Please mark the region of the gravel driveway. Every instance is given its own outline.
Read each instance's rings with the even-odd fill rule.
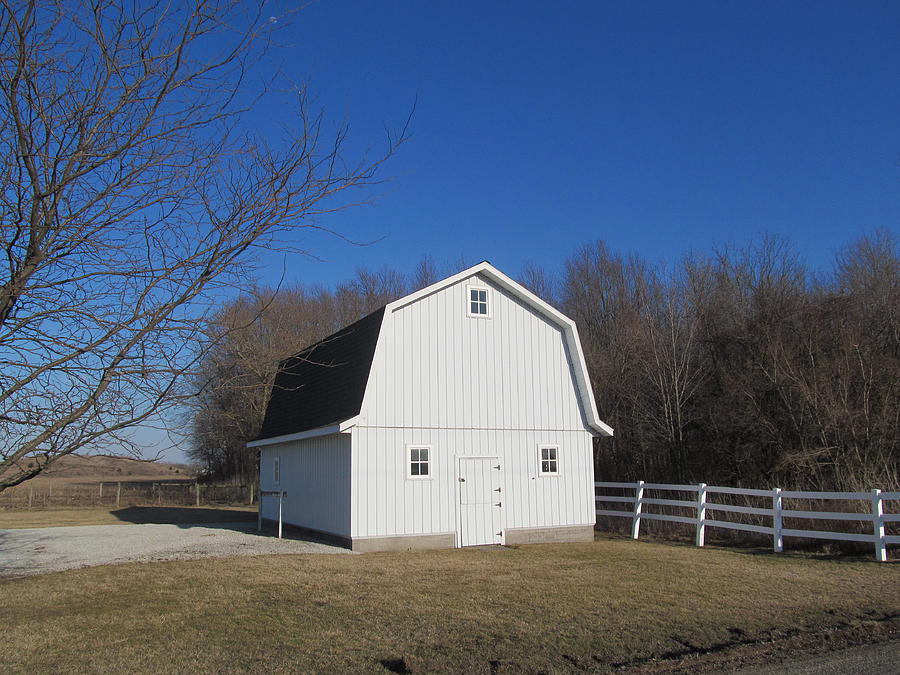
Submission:
[[[82,526],[0,530],[0,576],[22,576],[104,564],[243,555],[303,553],[347,553],[346,549],[321,543],[296,539],[277,539],[269,534],[257,535],[254,523],[240,523],[197,525],[145,524]]]

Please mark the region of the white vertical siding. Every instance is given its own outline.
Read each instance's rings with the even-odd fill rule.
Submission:
[[[284,522],[346,537],[350,537],[351,481],[351,439],[349,434],[336,434],[328,436],[290,442],[264,447],[261,451],[261,471],[260,482],[262,490],[285,490],[289,493],[284,503]],[[263,498],[263,514],[264,518],[277,519],[277,498]],[[273,464],[275,455],[281,458],[281,485],[274,485]]]
[[[560,328],[484,278],[475,275],[386,315],[357,427],[353,428],[351,537],[447,533],[457,531],[458,488],[455,457],[469,455],[497,455],[502,464],[502,516],[504,529],[588,525],[594,522],[592,435],[585,428],[571,360]],[[432,474],[429,480],[408,480],[406,449],[410,443],[432,446]],[[490,287],[490,318],[474,318],[467,315],[469,285]],[[540,477],[537,449],[539,442],[559,446],[560,476]]]
[[[353,475],[360,478],[352,483],[352,537],[391,536],[455,532],[457,528],[457,481],[455,457],[467,455],[496,455],[500,458],[504,528],[556,527],[594,524],[593,458],[591,436],[583,431],[470,430],[454,429],[413,429],[357,427],[353,430]],[[411,444],[431,445],[431,476],[429,480],[407,479],[406,447]],[[537,450],[539,443],[559,445],[559,476],[540,477]]]
[[[361,412],[360,425],[388,427],[585,430],[571,362],[561,329],[544,317],[478,275],[448,287],[386,315]],[[467,317],[468,300],[467,291],[470,284],[488,287],[491,318]]]

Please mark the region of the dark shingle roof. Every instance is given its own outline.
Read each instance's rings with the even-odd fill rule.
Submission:
[[[275,380],[262,427],[256,440],[297,433],[328,425],[351,418],[360,412],[384,312],[382,308],[312,345],[282,362]]]

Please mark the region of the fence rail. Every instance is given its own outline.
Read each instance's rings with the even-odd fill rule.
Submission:
[[[252,484],[246,485],[227,485],[203,484],[192,479],[138,480],[73,482],[69,481],[46,481],[36,486],[25,484],[0,492],[0,508],[16,510],[39,508],[103,506],[119,508],[125,506],[141,505],[180,506],[240,503],[253,504],[256,498],[256,486]]]
[[[884,513],[885,502],[900,501],[900,492],[883,492],[877,489],[870,492],[838,492],[786,491],[776,488],[770,490],[711,486],[705,484],[685,485],[650,483],[639,481],[634,483],[612,482],[595,482],[595,504],[631,504],[630,511],[594,507],[598,516],[626,518],[631,520],[631,537],[639,539],[641,521],[645,520],[680,523],[695,526],[695,545],[703,547],[707,527],[750,532],[772,536],[774,552],[782,552],[784,537],[789,537],[870,543],[874,545],[876,561],[887,562],[887,545],[900,544],[900,535],[887,535],[885,529],[887,524],[900,522],[900,513]],[[784,527],[784,518],[832,521],[868,522],[872,525],[872,534],[789,528]],[[783,509],[784,499],[796,500],[862,502],[866,511],[827,511]],[[719,512],[753,516],[771,519],[771,525],[762,525],[708,518],[708,512]],[[771,499],[771,507],[743,506],[708,501],[710,497],[726,498],[733,496]],[[645,491],[696,493],[696,498],[691,500],[660,497],[645,497]],[[645,511],[644,506],[666,507],[682,511],[682,515]],[[605,494],[596,494],[596,490],[634,490],[633,496]],[[690,510],[692,515],[683,515],[684,510]]]

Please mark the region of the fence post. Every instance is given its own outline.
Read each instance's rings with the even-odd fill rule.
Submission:
[[[783,551],[782,520],[782,503],[781,488],[774,488],[773,493],[773,544],[774,552],[778,553]]]
[[[875,550],[876,560],[880,562],[887,562],[883,505],[883,501],[881,497],[881,490],[877,489],[872,489],[872,503],[873,521]]]
[[[117,510],[120,506],[121,494],[121,481],[120,481],[118,482],[117,483],[116,504],[116,505]]]
[[[255,484],[251,482],[249,486],[249,505],[253,506],[254,500],[254,492]]]
[[[199,482],[195,480],[196,505],[198,508],[200,505],[200,489]]]
[[[102,504],[103,494],[103,481],[100,481],[99,486],[99,499],[101,504]]]
[[[642,511],[642,502],[644,491],[644,481],[642,480],[637,482],[637,486],[635,489],[635,503],[632,526],[631,535],[633,539],[637,540],[639,536],[640,520],[641,522],[640,515]]]
[[[282,505],[283,501],[284,491],[279,491],[279,511],[278,534],[278,538],[281,539],[282,537]]]
[[[698,520],[696,534],[696,546],[703,547],[705,542],[705,530],[706,508],[707,494],[706,489],[707,485],[704,483],[699,483],[697,518]]]

